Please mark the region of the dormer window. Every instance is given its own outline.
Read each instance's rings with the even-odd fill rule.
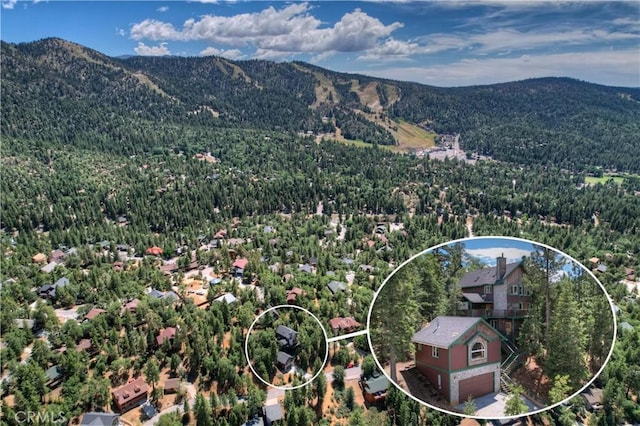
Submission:
[[[486,358],[486,346],[481,342],[477,341],[470,346],[470,350],[469,355],[471,361],[475,361],[482,360]]]
[[[491,285],[486,285],[485,284],[483,293],[486,294],[490,294],[492,293],[492,289]]]

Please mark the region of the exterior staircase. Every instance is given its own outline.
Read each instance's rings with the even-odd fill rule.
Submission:
[[[502,349],[507,355],[501,364],[501,373],[500,384],[501,391],[508,393],[514,384],[513,380],[508,376],[519,364],[521,354],[516,346],[508,339],[504,338],[502,341]]]

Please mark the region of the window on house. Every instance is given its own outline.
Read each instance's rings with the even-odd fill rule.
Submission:
[[[498,321],[494,319],[491,319],[490,322],[490,324],[492,327],[497,329],[498,325]]]
[[[521,310],[528,310],[530,306],[529,307],[529,303],[520,302],[518,306],[518,309]]]
[[[417,346],[417,351],[422,351],[422,344],[418,343]]]
[[[518,293],[518,287],[520,286],[516,285],[512,285],[511,288],[511,294],[513,295],[517,295]]]
[[[435,358],[439,358],[439,348],[434,346],[433,348],[432,346],[432,357]]]
[[[485,345],[481,342],[477,342],[472,345],[470,353],[470,359],[473,360],[478,360],[486,358],[486,350]]]
[[[485,285],[484,288],[484,294],[490,294],[492,293],[492,289],[491,285]]]

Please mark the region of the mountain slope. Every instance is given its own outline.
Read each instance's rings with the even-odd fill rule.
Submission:
[[[331,134],[338,130],[346,138],[381,144],[393,144],[406,135],[429,142],[426,128],[439,133],[460,133],[463,147],[501,160],[522,164],[554,164],[571,170],[594,166],[640,172],[640,164],[634,160],[640,156],[640,90],[601,86],[565,78],[546,78],[494,85],[456,88],[442,88],[335,72],[304,63],[276,63],[265,61],[232,61],[221,58],[143,57],[111,58],[86,47],[55,38],[30,43],[12,44],[2,42],[2,132],[4,137],[18,140],[68,144],[132,153],[157,147],[174,148],[178,143],[174,137],[146,137],[149,127],[159,134],[184,134],[183,125],[192,130],[186,133],[197,134],[199,128],[243,128],[321,134]]]

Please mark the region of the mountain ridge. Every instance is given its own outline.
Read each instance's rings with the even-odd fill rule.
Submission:
[[[125,123],[137,120],[209,127],[234,127],[304,133],[382,145],[403,145],[404,126],[414,131],[414,139],[424,138],[424,147],[431,146],[430,136],[417,132],[422,128],[438,134],[460,134],[463,148],[504,161],[515,162],[526,156],[528,162],[553,164],[571,169],[573,164],[566,159],[576,155],[578,168],[596,166],[610,169],[635,170],[632,164],[619,158],[620,149],[627,155],[636,155],[640,130],[640,89],[605,86],[565,77],[546,77],[489,85],[446,88],[333,71],[299,61],[279,63],[261,60],[234,61],[219,57],[140,57],[114,58],[84,46],[58,38],[48,38],[34,42],[13,44],[2,41],[3,134],[13,137],[38,138],[37,131],[53,134],[68,141],[95,127],[89,112],[99,110],[101,114],[116,117]],[[116,127],[100,123],[106,135],[121,132]],[[25,116],[35,117],[35,125],[26,121]],[[74,120],[74,126],[63,123]]]

